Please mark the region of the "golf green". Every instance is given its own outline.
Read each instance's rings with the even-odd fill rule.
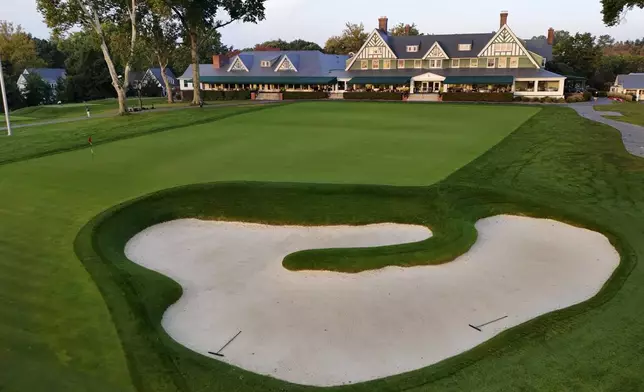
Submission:
[[[333,206],[307,208],[336,201],[342,212],[328,220],[350,222],[400,218],[408,220],[435,212],[443,217],[453,213],[469,223],[478,216],[499,211],[551,216],[596,228],[615,239],[627,261],[596,304],[537,324],[504,346],[502,336],[492,342],[493,354],[459,357],[433,367],[372,384],[352,386],[348,390],[425,390],[431,386],[439,390],[585,390],[594,385],[607,390],[637,390],[644,382],[639,370],[644,364],[639,347],[644,331],[631,325],[644,292],[637,283],[644,278],[640,269],[631,270],[644,247],[635,240],[642,234],[643,162],[627,155],[615,130],[582,119],[568,109],[491,105],[429,105],[325,102],[293,104],[256,110],[252,108],[207,109],[221,114],[219,121],[205,121],[210,114],[187,111],[184,117],[162,113],[103,120],[95,124],[126,129],[135,123],[155,134],[97,145],[93,156],[87,148],[0,166],[0,270],[0,389],[39,391],[211,390],[215,391],[292,390],[306,389],[193,358],[179,350],[147,352],[159,342],[160,326],[148,323],[162,313],[169,297],[157,298],[150,307],[130,308],[109,300],[113,291],[141,290],[142,299],[152,295],[148,280],[140,286],[107,286],[117,278],[110,269],[88,271],[75,254],[74,242],[80,229],[97,214],[125,201],[173,186],[210,182],[233,181],[392,185],[408,187],[370,187],[368,192],[340,188],[341,198],[326,198],[330,188],[292,184],[282,190],[257,191],[282,202],[272,212],[267,204],[255,212],[245,193],[237,200],[219,196],[234,213],[218,212],[221,216],[279,220],[308,222],[323,221]],[[101,133],[86,123],[59,128],[54,151],[81,147],[87,133]],[[147,355],[164,366],[149,365],[157,374],[136,374]],[[410,192],[411,201],[396,192]],[[167,281],[158,277],[159,288]],[[29,145],[22,145],[26,157]]]

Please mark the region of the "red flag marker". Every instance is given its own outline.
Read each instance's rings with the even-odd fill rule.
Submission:
[[[91,135],[88,139],[88,143],[89,143],[91,147],[92,143],[92,138]]]
[[[94,153],[93,146],[92,138],[93,137],[89,136],[88,141],[90,148],[92,156],[92,158],[94,157]]]

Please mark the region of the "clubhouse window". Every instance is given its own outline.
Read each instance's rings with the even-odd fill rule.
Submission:
[[[510,68],[518,68],[519,66],[519,58],[517,57],[513,57],[511,58],[510,59]]]
[[[398,69],[405,69],[405,60],[398,60]]]
[[[535,81],[516,81],[515,84],[515,91],[520,92],[533,92],[535,88]]]
[[[367,70],[368,68],[368,60],[361,60],[361,69],[363,70]]]
[[[391,69],[391,60],[383,60],[383,69]]]
[[[498,68],[507,68],[507,58],[506,57],[502,57],[497,60],[498,65]]]
[[[487,68],[495,68],[496,66],[496,58],[488,58],[487,61]]]
[[[470,67],[473,68],[478,68],[479,64],[479,60],[477,59],[471,59],[470,62]]]
[[[442,68],[442,60],[440,59],[434,59],[429,61],[429,68],[438,69],[438,68]]]
[[[380,60],[372,60],[372,69],[380,69]]]
[[[419,69],[422,68],[422,60],[414,60],[414,67],[415,69]]]
[[[452,62],[452,68],[459,68],[460,66],[460,60],[458,59],[453,59]]]

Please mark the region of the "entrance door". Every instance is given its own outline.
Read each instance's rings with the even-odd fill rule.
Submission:
[[[438,82],[434,82],[433,85],[433,91],[434,93],[438,93],[440,90],[440,84],[442,83]]]
[[[422,82],[421,93],[427,93],[429,90],[429,82]]]

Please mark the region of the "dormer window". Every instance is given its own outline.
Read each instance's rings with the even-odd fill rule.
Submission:
[[[263,60],[261,62],[261,67],[264,68],[270,68],[271,66],[271,61]]]
[[[417,45],[408,45],[407,48],[407,52],[410,53],[414,53],[418,52],[419,48],[419,46]]]
[[[460,51],[471,51],[472,47],[472,44],[459,44],[458,49]]]

